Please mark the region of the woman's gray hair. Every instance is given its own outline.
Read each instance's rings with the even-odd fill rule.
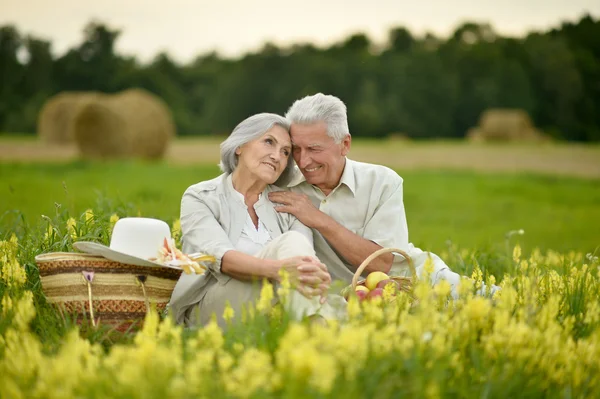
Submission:
[[[305,97],[294,102],[287,112],[285,116],[291,123],[304,124],[312,124],[322,122],[327,123],[327,133],[336,143],[340,143],[345,137],[350,135],[347,118],[347,110],[345,104],[338,98],[334,96],[320,93],[314,95]]]
[[[281,126],[289,133],[290,129],[290,124],[288,120],[280,115],[269,113],[261,113],[249,117],[238,124],[226,140],[221,143],[220,148],[220,162],[219,166],[222,171],[227,174],[232,174],[238,164],[238,156],[235,151],[243,145],[260,137],[276,125]],[[277,185],[285,185],[290,179],[293,173],[294,161],[290,153],[286,167],[282,174],[275,183]]]

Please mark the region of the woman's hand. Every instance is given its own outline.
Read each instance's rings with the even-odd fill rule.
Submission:
[[[299,256],[280,260],[281,264],[280,268],[286,271],[289,276],[291,285],[303,295],[308,298],[310,298],[318,295],[321,296],[321,303],[325,302],[327,292],[331,282],[331,277],[327,270],[326,266],[315,258],[308,256]],[[280,275],[276,280],[280,280]]]

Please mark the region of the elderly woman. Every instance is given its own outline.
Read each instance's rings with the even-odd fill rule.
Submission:
[[[286,269],[295,289],[291,291],[288,310],[297,318],[316,315],[326,318],[333,318],[336,312],[324,299],[331,280],[326,268],[316,257],[312,243],[312,232],[292,215],[276,212],[268,197],[269,192],[280,190],[277,185],[283,186],[292,172],[291,145],[288,120],[275,114],[261,113],[242,121],[221,145],[221,169],[224,173],[216,178],[193,185],[184,192],[181,205],[181,224],[184,253],[203,252],[214,256],[216,261],[203,276],[182,274],[174,290],[169,307],[177,322],[188,325],[205,324],[215,315],[220,326],[225,327],[223,312],[228,302],[233,309],[236,316],[240,315],[244,305],[255,301],[260,295],[261,283],[265,278],[277,284],[281,277],[280,270]]]

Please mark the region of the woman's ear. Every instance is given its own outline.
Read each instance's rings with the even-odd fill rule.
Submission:
[[[241,147],[237,147],[235,151],[235,154],[239,156],[241,153]]]

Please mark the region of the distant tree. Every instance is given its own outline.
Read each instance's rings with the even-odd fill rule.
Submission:
[[[55,73],[58,85],[57,90],[96,90],[106,92],[114,92],[118,85],[117,78],[121,64],[121,60],[115,52],[115,43],[121,31],[112,30],[100,23],[92,22],[84,30],[84,40],[80,46],[70,50],[56,61]]]
[[[22,100],[23,94],[18,91],[19,84],[22,79],[24,71],[24,67],[19,60],[19,52],[22,48],[22,37],[14,26],[5,26],[0,28],[0,128],[4,129],[9,115],[17,110]]]
[[[227,133],[241,120],[254,113],[269,112],[284,113],[295,99],[318,92],[336,95],[346,103],[351,131],[354,136],[380,137],[396,132],[419,138],[434,137],[462,137],[469,128],[476,125],[482,112],[491,107],[519,108],[528,112],[537,126],[567,140],[600,141],[600,20],[585,14],[579,21],[565,23],[546,32],[532,33],[524,37],[502,37],[487,23],[467,22],[459,25],[447,39],[428,33],[419,38],[403,27],[395,27],[389,31],[386,43],[376,44],[364,33],[356,33],[326,47],[318,47],[310,43],[300,43],[283,48],[267,42],[260,50],[234,58],[223,58],[214,52],[201,55],[185,65],[178,64],[165,53],[158,54],[151,62],[143,64],[131,56],[117,54],[114,48],[121,32],[100,22],[91,22],[84,28],[82,42],[53,60],[50,42],[20,34],[14,26],[0,27],[0,130],[34,131],[37,110],[48,96],[63,90],[92,90],[112,92],[132,87],[142,87],[160,96],[171,107],[179,134],[202,134]]]
[[[388,40],[389,42],[388,47],[389,51],[398,52],[406,52],[411,49],[415,42],[414,38],[407,29],[402,27],[392,29],[389,33]]]
[[[583,83],[573,55],[564,38],[538,34],[531,34],[524,42],[528,57],[529,78],[532,83],[537,98],[544,100],[538,102],[533,115],[534,119],[545,129],[561,137],[568,137],[579,140],[584,138],[577,119],[577,105],[583,93]]]

